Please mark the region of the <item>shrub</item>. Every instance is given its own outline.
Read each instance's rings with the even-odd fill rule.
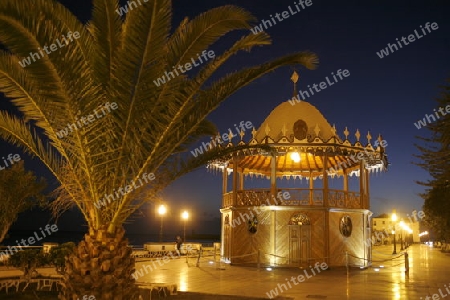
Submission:
[[[35,277],[39,274],[35,269],[42,266],[48,264],[48,255],[42,252],[42,250],[36,249],[25,249],[27,250],[22,250],[15,253],[10,257],[9,262],[12,266],[19,268],[24,272],[24,277]]]
[[[49,262],[50,264],[55,266],[56,267],[56,271],[60,274],[64,274],[65,272],[65,262],[66,256],[73,252],[73,251],[75,247],[75,243],[71,242],[68,242],[51,248],[49,254]]]

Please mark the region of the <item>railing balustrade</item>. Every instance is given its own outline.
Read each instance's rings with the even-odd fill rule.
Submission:
[[[237,191],[237,203],[233,204],[233,192],[229,192],[223,195],[223,206],[224,208],[232,206],[249,206],[272,205],[295,206],[305,206],[324,207],[324,189],[293,188],[284,188],[282,189],[277,189],[277,196],[274,198],[271,194],[270,189],[259,189],[243,190]],[[328,189],[328,207],[343,208],[362,208],[362,203],[360,195],[358,192]],[[288,192],[290,196],[287,200],[283,198],[283,193]]]

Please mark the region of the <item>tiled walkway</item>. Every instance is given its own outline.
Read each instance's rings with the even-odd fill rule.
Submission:
[[[450,299],[450,272],[450,254],[441,253],[440,250],[431,248],[425,245],[414,245],[408,248],[410,267],[409,277],[405,276],[403,256],[397,260],[378,263],[374,262],[391,258],[392,247],[374,247],[373,257],[374,263],[373,267],[365,270],[351,268],[348,277],[345,268],[335,268],[325,271],[313,276],[311,270],[307,270],[308,275],[303,282],[298,283],[298,275],[305,275],[305,270],[292,268],[288,269],[281,268],[270,271],[263,269],[215,263],[213,257],[202,257],[197,268],[197,258],[189,258],[187,264],[185,257],[178,259],[167,259],[158,263],[149,260],[138,262],[135,267],[142,272],[137,281],[156,283],[176,284],[181,291],[222,295],[238,295],[252,297],[259,297],[268,299],[268,293],[276,288],[280,296],[290,299],[416,299],[431,300],[433,294],[437,294],[434,299]],[[15,270],[0,268],[0,277],[14,276],[21,273]],[[39,273],[53,274],[53,269],[39,269]],[[147,273],[145,270],[143,266],[147,266]],[[297,279],[292,281],[293,275]],[[273,292],[271,296],[276,297]],[[282,287],[283,291],[278,290]],[[430,298],[426,299],[427,294]]]
[[[202,258],[197,268],[195,258],[190,258],[187,264],[184,258],[170,260],[139,278],[139,281],[175,283],[180,291],[199,292],[214,294],[251,296],[269,299],[268,294],[273,289],[283,287],[283,292],[278,291],[280,296],[297,299],[419,299],[439,293],[448,294],[445,289],[445,284],[450,291],[450,255],[424,245],[414,245],[408,248],[410,269],[409,278],[405,274],[404,260],[403,256],[396,260],[379,263],[374,263],[374,267],[365,270],[351,269],[348,277],[345,268],[336,268],[324,271],[300,283],[291,281],[289,286],[286,279],[291,280],[292,276],[304,275],[304,270],[296,269],[275,269],[271,271],[249,267],[222,265],[215,264],[212,258]],[[374,262],[392,258],[392,247],[381,246],[374,247],[373,258]],[[138,262],[135,269],[139,269],[150,262]],[[382,268],[374,268],[381,264]],[[286,290],[281,284],[286,284]],[[313,275],[309,269],[309,276]]]

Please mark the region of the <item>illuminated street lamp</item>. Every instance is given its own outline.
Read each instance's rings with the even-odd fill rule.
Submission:
[[[394,249],[392,254],[396,254],[397,253],[396,250],[396,230],[395,232],[396,227],[396,223],[397,219],[396,210],[394,209],[392,214],[391,219],[393,223],[393,232],[392,230],[394,237]]]
[[[184,210],[181,216],[184,221],[184,231],[183,242],[186,243],[186,223],[189,217],[189,215],[188,211]]]
[[[158,212],[161,217],[160,227],[159,242],[162,242],[163,240],[163,217],[164,215],[167,211],[167,209],[165,205],[161,204],[158,209]]]

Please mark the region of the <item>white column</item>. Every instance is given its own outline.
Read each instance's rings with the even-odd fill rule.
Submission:
[[[361,208],[365,208],[366,207],[365,186],[365,163],[363,158],[360,162],[360,174],[359,178],[360,188],[360,196]]]
[[[276,199],[277,190],[276,183],[276,157],[275,152],[273,152],[271,158],[271,173],[270,177],[271,185],[271,195],[272,197],[271,202],[272,200],[272,199]]]
[[[237,197],[238,179],[238,167],[237,169],[238,159],[236,155],[233,158],[233,206],[236,206],[237,204]]]

